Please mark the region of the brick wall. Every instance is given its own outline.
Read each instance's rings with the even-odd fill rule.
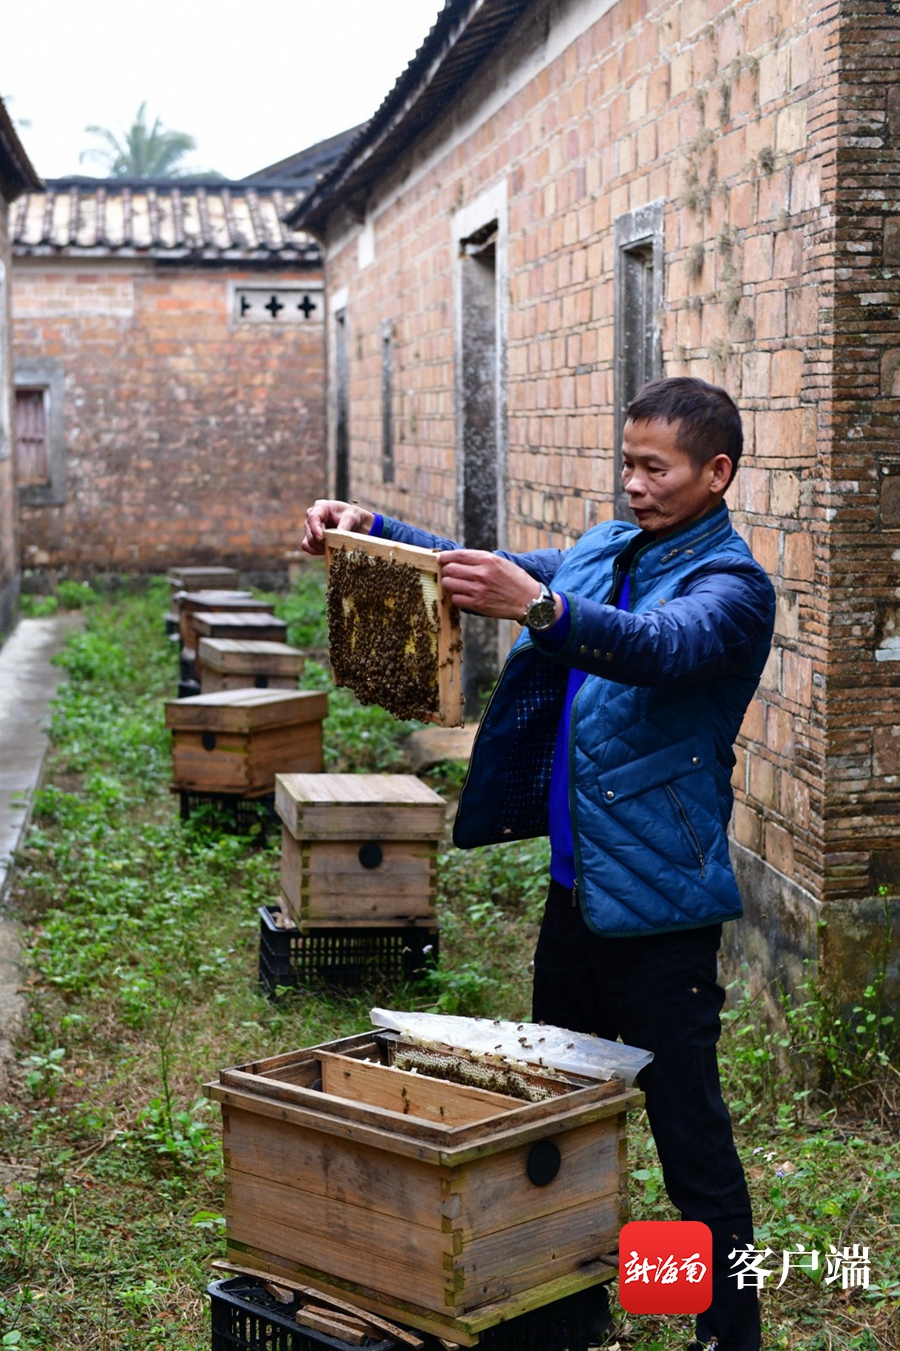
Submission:
[[[276,285],[303,280],[299,274],[62,259],[55,262],[16,259],[14,326],[17,359],[56,359],[63,363],[67,491],[64,505],[21,508],[22,565],[57,569],[76,575],[98,571],[161,571],[171,564],[222,561],[247,569],[281,565],[285,551],[298,548],[306,500],[323,487],[323,347],[321,326],[236,324],[229,319],[228,282]]]
[[[834,358],[833,397],[829,408],[830,494],[824,505],[831,515],[830,591],[826,795],[828,813],[825,894],[832,901],[859,903],[881,886],[900,894],[900,738],[897,734],[898,651],[891,642],[900,631],[898,572],[900,518],[896,503],[900,457],[898,442],[900,383],[898,200],[900,177],[900,18],[897,6],[863,2],[842,5],[840,104],[833,323]]]
[[[16,494],[14,477],[11,429],[7,428],[5,435],[2,423],[4,412],[0,405],[0,639],[10,630],[15,619],[19,580],[19,569],[17,539]],[[12,384],[11,331],[9,307],[10,273],[10,258],[7,203],[0,192],[0,275],[3,279],[0,283],[0,400],[7,396],[6,407],[11,410]]]
[[[661,340],[665,374],[695,374],[727,386],[742,410],[748,450],[729,500],[737,525],[777,584],[778,606],[774,651],[742,731],[735,774],[735,849],[756,870],[744,888],[764,892],[755,921],[761,950],[781,925],[799,957],[816,946],[810,930],[822,901],[871,898],[881,883],[900,893],[900,738],[895,731],[897,667],[878,656],[900,655],[896,554],[900,516],[900,343],[896,328],[900,217],[895,213],[900,115],[900,20],[878,3],[843,5],[836,0],[684,0],[680,3],[624,0],[587,25],[594,4],[533,6],[452,108],[375,188],[366,223],[374,235],[374,262],[359,267],[356,227],[344,212],[331,217],[327,285],[349,294],[352,496],[441,531],[457,531],[454,388],[455,368],[454,214],[494,184],[507,184],[507,296],[508,548],[567,543],[614,508],[615,220],[643,204],[664,199],[665,269]],[[380,480],[379,329],[385,318],[394,324],[395,483]],[[554,33],[565,30],[572,39],[555,52]]]

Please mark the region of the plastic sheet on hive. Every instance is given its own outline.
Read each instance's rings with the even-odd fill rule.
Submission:
[[[533,1068],[540,1068],[602,1080],[622,1078],[629,1087],[638,1072],[652,1061],[653,1053],[592,1035],[541,1024],[414,1012],[404,1012],[373,1008],[369,1013],[374,1026],[394,1031],[422,1046],[441,1046]]]
[[[363,703],[378,704],[399,718],[414,718],[447,726],[462,726],[461,637],[458,611],[442,591],[436,551],[338,530],[325,531],[328,595],[329,652],[335,683],[349,687]]]

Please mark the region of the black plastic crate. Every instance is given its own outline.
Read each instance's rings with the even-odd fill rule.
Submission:
[[[281,928],[274,922],[279,906],[260,906],[260,936],[259,980],[262,987],[271,997],[278,987],[298,987],[315,980],[343,986],[357,985],[374,977],[415,979],[435,963],[438,953],[438,932],[419,927],[359,929],[331,928],[303,934],[296,928]]]
[[[319,1348],[348,1348],[347,1343],[296,1325],[292,1316],[299,1304],[281,1305],[251,1278],[239,1277],[230,1280],[215,1282],[208,1287],[212,1303],[212,1351],[315,1351]],[[588,1318],[595,1298],[593,1289],[588,1289],[490,1328],[480,1334],[478,1351],[586,1351],[591,1344],[588,1332]],[[406,1351],[397,1340],[389,1339],[381,1342],[365,1341],[362,1351]],[[425,1351],[440,1351],[440,1341],[427,1334],[417,1334],[422,1337]]]
[[[294,1321],[293,1316],[301,1302],[299,1297],[289,1305],[281,1304],[268,1294],[259,1282],[247,1277],[239,1277],[211,1283],[208,1288],[211,1301],[212,1351],[360,1351],[348,1342],[299,1325]],[[362,1351],[401,1351],[401,1344],[392,1338],[377,1341],[367,1338],[362,1345]]]
[[[588,1332],[588,1318],[593,1305],[591,1289],[575,1294],[490,1328],[480,1334],[477,1351],[586,1351],[591,1343]],[[439,1343],[426,1338],[426,1351],[438,1351]]]
[[[274,827],[280,828],[280,820],[276,815],[274,792],[251,798],[238,794],[219,793],[179,790],[180,819],[185,823],[202,808],[209,825],[225,833],[256,836],[263,844]]]

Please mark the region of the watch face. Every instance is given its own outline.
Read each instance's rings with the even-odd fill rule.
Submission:
[[[542,594],[542,596],[531,602],[525,611],[525,622],[528,627],[538,630],[547,628],[554,622],[556,611],[556,602],[552,594],[548,596]]]

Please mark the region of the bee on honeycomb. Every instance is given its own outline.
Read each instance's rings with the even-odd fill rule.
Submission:
[[[425,719],[439,711],[439,682],[438,649],[439,609],[435,579],[409,564],[370,555],[361,549],[341,549],[335,553],[330,566],[327,603],[330,657],[336,684],[350,687],[362,702],[378,704],[400,719]]]
[[[483,1063],[452,1055],[440,1054],[417,1048],[405,1048],[396,1052],[393,1063],[396,1068],[423,1073],[430,1077],[481,1088],[531,1102],[544,1101],[555,1096],[549,1089],[531,1082],[522,1074],[511,1068]]]

